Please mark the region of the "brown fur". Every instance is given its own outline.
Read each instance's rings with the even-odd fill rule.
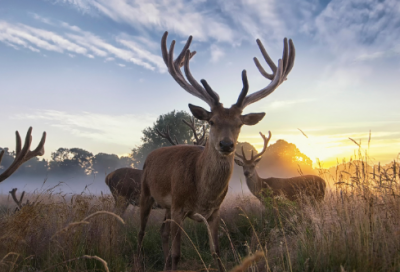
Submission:
[[[141,228],[138,237],[138,250],[140,254],[147,221],[154,202],[166,209],[165,220],[161,227],[162,243],[165,259],[164,270],[176,270],[180,257],[180,244],[182,223],[186,216],[200,222],[206,219],[211,231],[212,241],[210,248],[221,272],[225,270],[219,257],[218,233],[220,217],[219,208],[228,190],[228,184],[232,173],[235,148],[240,131],[242,125],[255,125],[264,117],[266,113],[253,113],[242,115],[243,108],[269,95],[286,79],[294,64],[295,52],[293,42],[284,40],[284,49],[282,58],[276,66],[267,54],[261,42],[257,40],[259,47],[273,74],[267,74],[255,57],[255,63],[261,73],[271,81],[267,86],[251,95],[247,95],[249,87],[246,71],[242,72],[243,87],[236,103],[229,108],[224,108],[220,102],[218,94],[214,92],[205,80],[201,80],[202,86],[195,80],[190,71],[189,60],[194,56],[195,52],[190,52],[189,47],[193,37],[189,38],[178,57],[174,60],[173,54],[175,41],[171,42],[171,47],[167,49],[167,41],[168,31],[162,36],[161,47],[163,58],[170,74],[181,87],[191,94],[201,99],[211,107],[211,113],[200,107],[188,104],[192,114],[199,120],[208,121],[210,128],[209,139],[204,148],[197,146],[175,146],[161,148],[150,153],[145,162],[142,180],[142,189],[140,203]],[[172,248],[169,250],[169,237],[172,237]],[[184,65],[185,77],[180,68]]]
[[[289,178],[277,178],[273,177],[267,178],[260,178],[256,172],[256,177],[246,178],[246,182],[252,194],[261,200],[261,198],[267,196],[267,189],[271,190],[273,196],[275,196],[283,194],[287,198],[292,201],[298,200],[299,196],[303,195],[314,198],[315,200],[320,201],[324,199],[326,184],[325,180],[318,176],[314,175],[308,175],[300,176]]]
[[[255,169],[257,164],[261,159],[261,157],[266,150],[268,143],[271,138],[271,132],[269,132],[269,136],[268,138],[260,132],[260,134],[264,141],[263,150],[254,156],[253,151],[251,153],[251,158],[247,160],[242,146],[242,155],[236,154],[242,160],[235,159],[236,164],[243,167],[243,171],[246,178],[246,182],[251,193],[261,200],[264,197],[268,195],[267,193],[268,189],[272,190],[272,196],[283,194],[290,200],[297,200],[300,195],[305,195],[314,198],[319,201],[323,199],[325,194],[326,182],[318,176],[312,175],[299,176],[290,178],[277,178],[273,177],[269,178],[260,178],[256,170]]]
[[[211,126],[209,138],[205,147],[199,146],[179,145],[157,149],[149,154],[145,162],[142,179],[142,192],[140,201],[141,217],[141,230],[139,234],[139,250],[140,250],[146,224],[152,205],[156,202],[158,206],[166,209],[165,219],[172,219],[174,223],[164,222],[161,230],[163,238],[163,248],[166,259],[165,269],[175,270],[180,257],[180,227],[186,217],[202,222],[196,214],[200,214],[207,219],[213,234],[217,262],[222,271],[223,267],[219,257],[218,235],[219,217],[219,208],[228,190],[228,185],[233,170],[234,148],[243,122],[238,108],[224,109],[222,105],[213,109],[210,119],[215,124]],[[224,139],[229,139],[233,146],[230,152],[221,151],[219,143]],[[170,233],[172,237],[177,237],[173,240],[171,252],[168,245]],[[192,112],[196,117],[196,112]]]
[[[140,197],[141,187],[141,178],[143,171],[141,170],[130,168],[120,168],[108,174],[105,179],[105,183],[107,184],[115,200],[115,208],[119,214],[123,214],[129,204],[136,206],[138,206]]]

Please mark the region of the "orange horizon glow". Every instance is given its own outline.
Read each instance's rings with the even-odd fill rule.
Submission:
[[[273,137],[268,145],[274,144],[279,138],[291,143],[295,144],[298,149],[312,160],[313,164],[313,168],[329,168],[345,161],[347,162],[351,159],[357,159],[357,155],[359,151],[359,147],[348,138],[353,138],[356,142],[360,142],[360,138],[355,137],[351,137],[347,134],[330,136],[314,136],[310,133],[307,138],[300,134],[280,134],[273,136]],[[386,164],[395,160],[399,160],[400,156],[400,143],[392,142],[386,142],[378,139],[375,141],[372,139],[368,148],[368,138],[366,139],[361,139],[361,147],[362,156],[368,155],[368,161],[372,164],[376,164],[379,162],[382,164]],[[240,141],[245,141],[251,144],[260,152],[263,147],[263,143],[260,137],[249,136],[251,137],[243,137]]]

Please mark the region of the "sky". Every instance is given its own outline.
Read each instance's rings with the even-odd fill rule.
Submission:
[[[247,70],[251,93],[266,87],[270,82],[260,75],[253,62],[253,56],[263,60],[255,40],[259,38],[276,64],[281,56],[284,36],[293,39],[296,50],[295,65],[287,80],[269,96],[247,107],[243,113],[266,112],[264,119],[257,125],[243,127],[238,140],[251,143],[261,150],[263,141],[257,132],[272,133],[271,144],[280,138],[293,143],[316,163],[318,158],[325,167],[335,164],[337,159],[349,158],[358,147],[349,138],[359,141],[367,149],[370,130],[372,135],[369,150],[371,159],[385,163],[396,158],[400,151],[400,2],[396,0],[344,0],[320,1],[258,0],[216,1],[192,0],[0,0],[0,146],[15,149],[15,129],[24,135],[29,127],[33,127],[33,146],[39,142],[42,132],[47,131],[45,159],[59,147],[79,147],[96,154],[100,152],[127,155],[135,145],[139,145],[143,129],[153,124],[158,116],[174,110],[188,110],[188,102],[208,109],[207,104],[183,90],[169,75],[161,57],[160,42],[164,32],[169,31],[168,43],[176,39],[175,54],[180,51],[189,35],[194,35],[191,49],[198,52],[191,62],[191,70],[197,80],[204,78],[221,97],[221,102],[227,107],[235,103],[242,87],[241,70]],[[267,70],[268,65],[260,61]]]

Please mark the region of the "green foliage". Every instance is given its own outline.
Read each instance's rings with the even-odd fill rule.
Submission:
[[[55,173],[69,175],[73,174],[78,175],[84,175],[91,172],[92,168],[91,169],[92,164],[91,163],[93,156],[93,154],[85,150],[78,148],[70,148],[72,149],[64,148],[60,148],[55,152],[51,153],[50,169],[52,173]]]
[[[147,128],[142,131],[143,135],[141,138],[142,144],[132,149],[131,155],[134,160],[134,168],[142,168],[145,160],[148,154],[154,150],[161,147],[170,146],[171,144],[165,139],[159,136],[156,130],[165,131],[169,126],[170,134],[171,138],[177,140],[179,144],[193,144],[194,140],[194,134],[192,130],[187,125],[182,122],[183,118],[188,121],[193,117],[190,114],[184,111],[177,111],[173,111],[159,116],[153,126]],[[202,121],[196,120],[196,127],[200,130],[203,123]]]
[[[107,174],[119,168],[124,167],[131,167],[133,162],[132,158],[128,157],[123,157],[119,158],[118,156],[114,154],[99,153],[94,156],[92,160],[92,164],[93,172],[97,174]]]

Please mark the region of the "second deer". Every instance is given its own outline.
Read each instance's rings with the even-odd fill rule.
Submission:
[[[247,159],[242,146],[242,155],[236,154],[241,160],[235,159],[236,164],[243,167],[243,172],[245,176],[247,185],[251,193],[261,201],[263,197],[267,196],[266,194],[266,190],[271,190],[273,196],[282,194],[287,198],[292,201],[298,200],[301,195],[305,195],[319,201],[323,199],[325,194],[326,182],[318,176],[312,175],[305,175],[288,178],[277,178],[273,177],[267,178],[260,178],[255,168],[257,164],[266,150],[268,143],[271,138],[271,134],[270,131],[267,139],[260,131],[260,134],[264,141],[263,150],[254,156],[252,151],[250,159]]]
[[[117,169],[107,175],[105,179],[105,182],[109,188],[115,200],[115,210],[120,216],[124,213],[129,204],[135,206],[139,206],[139,201],[141,189],[141,178],[143,170],[126,167]],[[182,120],[193,132],[195,141],[194,140],[194,145],[204,146],[207,141],[206,134],[206,129],[204,125],[202,127],[203,132],[201,136],[197,135],[197,130],[194,117],[190,121]],[[157,134],[161,137],[165,139],[173,145],[177,145],[179,144],[176,138],[172,139],[168,125],[165,130],[160,131],[156,129]]]

